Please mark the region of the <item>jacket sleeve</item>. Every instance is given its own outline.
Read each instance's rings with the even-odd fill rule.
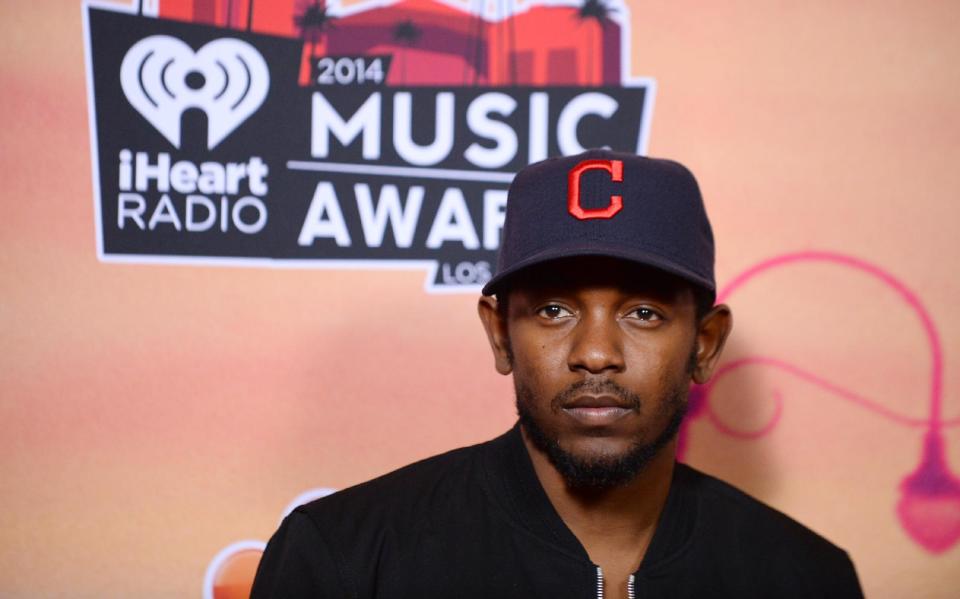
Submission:
[[[325,539],[321,530],[310,516],[296,509],[286,518],[267,544],[256,573],[251,593],[251,599],[317,599],[324,598],[339,599],[356,596],[345,584],[340,560]]]

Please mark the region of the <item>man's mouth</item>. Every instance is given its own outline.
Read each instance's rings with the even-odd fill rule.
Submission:
[[[562,407],[563,411],[582,423],[592,425],[607,425],[635,411],[636,407],[623,399],[612,395],[602,395],[598,396],[588,395],[581,395],[566,403]]]

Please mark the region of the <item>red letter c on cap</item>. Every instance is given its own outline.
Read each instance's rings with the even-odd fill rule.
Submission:
[[[610,195],[610,205],[602,209],[584,209],[581,205],[580,179],[583,173],[592,170],[604,170],[610,173],[612,182],[623,182],[623,165],[621,160],[611,160],[591,159],[582,161],[568,172],[568,212],[578,219],[583,220],[600,218],[605,219],[611,218],[623,208],[622,195]]]

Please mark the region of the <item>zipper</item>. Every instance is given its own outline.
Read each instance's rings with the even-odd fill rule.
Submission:
[[[597,599],[604,599],[604,581],[602,568],[598,566],[596,568],[597,571],[596,594]],[[635,575],[631,574],[628,579],[627,584],[627,599],[636,599],[635,590]]]

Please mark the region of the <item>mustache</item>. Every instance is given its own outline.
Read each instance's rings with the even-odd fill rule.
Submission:
[[[581,395],[608,395],[616,397],[630,408],[634,410],[639,410],[642,403],[640,396],[629,391],[610,379],[589,379],[575,382],[556,395],[551,402],[551,408],[555,411],[561,410],[564,405]]]

